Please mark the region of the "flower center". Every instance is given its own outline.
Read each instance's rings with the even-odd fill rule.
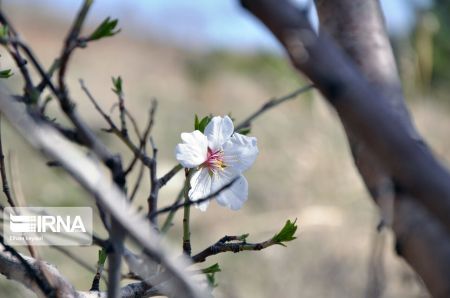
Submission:
[[[224,169],[226,166],[223,160],[224,155],[222,150],[218,150],[213,152],[209,147],[208,149],[207,155],[207,159],[204,163],[203,166],[207,167],[208,168],[210,172],[215,172],[215,171]]]

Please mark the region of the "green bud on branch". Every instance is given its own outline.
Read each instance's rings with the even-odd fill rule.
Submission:
[[[276,244],[282,245],[283,246],[287,246],[282,242],[287,242],[291,241],[295,239],[294,235],[297,229],[297,227],[296,223],[297,219],[296,219],[292,222],[288,219],[281,231],[276,234],[272,239],[272,241]]]
[[[111,20],[108,16],[97,28],[87,39],[87,41],[91,41],[98,40],[102,38],[114,36],[115,35],[121,31],[121,29],[116,29],[116,27],[118,23],[118,19],[115,19]]]

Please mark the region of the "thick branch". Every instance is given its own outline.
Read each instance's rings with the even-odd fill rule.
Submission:
[[[362,141],[355,138],[349,127],[345,127],[347,132],[355,161],[367,187],[382,212],[384,223],[393,227],[396,238],[397,250],[423,279],[435,297],[448,296],[450,269],[450,240],[441,223],[420,205],[414,202],[408,194],[396,193],[389,197],[396,202],[386,202],[386,198],[383,194],[383,184],[387,181],[392,182],[392,177],[379,165],[381,164]],[[317,6],[322,28],[333,35],[349,56],[360,68],[374,87],[386,96],[393,110],[413,135],[417,134],[406,109],[394,58],[382,19],[380,7],[378,1],[354,0],[332,1],[322,0],[317,2]]]
[[[312,80],[315,85],[327,98],[337,111],[349,136],[356,162],[369,189],[379,204],[382,197],[386,195],[386,185],[392,184],[394,194],[397,198],[393,224],[402,253],[422,277],[435,297],[448,297],[450,292],[450,284],[448,280],[450,259],[448,253],[440,247],[448,247],[450,224],[450,174],[435,158],[419,137],[410,121],[405,107],[392,56],[380,19],[377,1],[318,1],[319,13],[324,24],[322,28],[329,29],[353,60],[349,59],[333,41],[323,31],[318,38],[313,32],[303,13],[297,10],[286,1],[260,0],[262,1],[242,1],[248,9],[267,25],[285,47],[294,65]],[[425,263],[427,257],[432,257],[437,262]],[[432,265],[435,270],[426,269],[426,265]],[[421,210],[420,204],[425,205],[428,210]],[[410,215],[405,210],[414,211]],[[433,244],[426,244],[431,239]],[[417,200],[418,204],[410,200]]]

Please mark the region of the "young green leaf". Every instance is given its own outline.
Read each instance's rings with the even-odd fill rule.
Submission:
[[[243,135],[248,135],[251,131],[251,130],[250,126],[246,127],[245,127],[238,130],[236,132]]]
[[[98,265],[103,266],[105,263],[107,257],[107,253],[105,249],[102,249],[98,251]]]
[[[206,276],[208,283],[209,284],[211,288],[216,288],[218,285],[215,280],[215,273],[210,273],[206,274]]]
[[[91,41],[98,40],[105,37],[109,37],[113,36],[121,31],[121,29],[116,29],[116,27],[118,23],[118,19],[115,19],[111,20],[108,16],[86,40]]]
[[[203,133],[207,125],[208,125],[212,118],[212,116],[206,116],[200,120],[197,114],[195,115],[194,128],[196,130],[198,130]]]
[[[208,125],[212,118],[211,116],[207,116],[205,117],[200,121],[199,125],[198,130],[203,133],[207,125]]]
[[[8,69],[0,71],[0,78],[8,78],[12,76],[13,74],[11,70],[12,69]]]
[[[218,263],[216,263],[214,264],[209,267],[202,269],[202,272],[206,274],[216,273],[217,272],[221,272],[221,269]]]
[[[9,29],[7,25],[4,25],[0,27],[0,38],[5,38],[5,39],[9,37]]]
[[[199,119],[197,114],[195,114],[194,129],[195,130],[199,130]]]
[[[291,241],[295,239],[294,235],[297,229],[297,227],[296,223],[297,219],[296,219],[292,222],[288,219],[281,231],[276,234],[272,239],[273,242],[280,245],[285,246],[283,242],[286,242]]]
[[[112,77],[113,86],[112,90],[115,94],[119,95],[122,94],[122,79],[119,75],[117,78]]]

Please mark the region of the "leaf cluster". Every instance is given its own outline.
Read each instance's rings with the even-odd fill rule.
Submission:
[[[293,220],[295,221],[287,220],[287,221],[284,226],[272,239],[273,242],[280,245],[285,246],[284,242],[288,242],[293,240],[297,238],[294,235],[298,227],[296,224],[297,219]]]

